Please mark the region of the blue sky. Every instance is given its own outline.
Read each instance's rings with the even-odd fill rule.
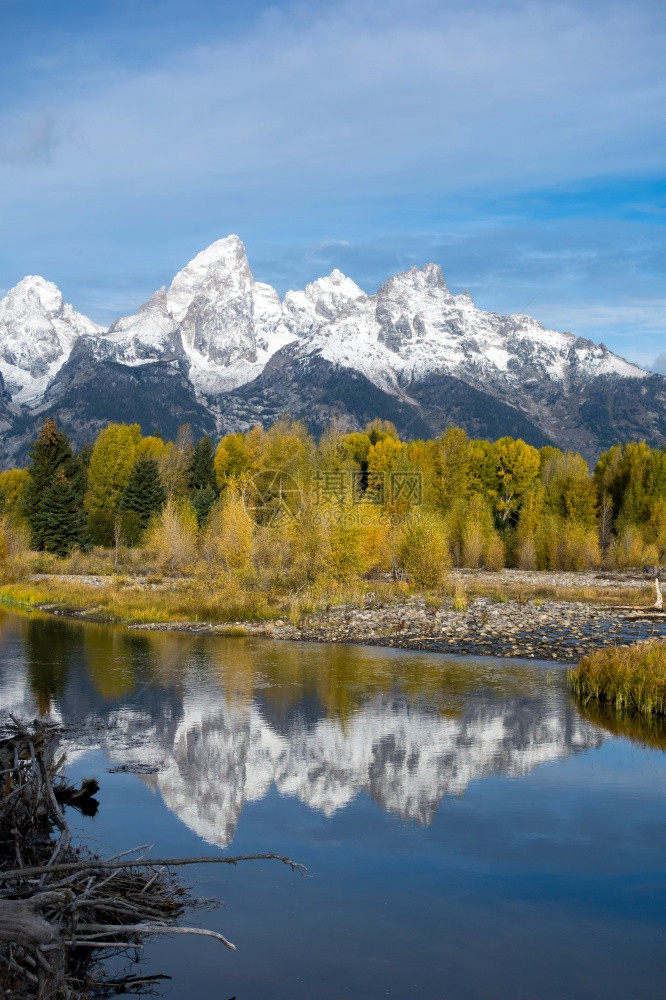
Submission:
[[[55,280],[74,307],[102,323],[132,311],[201,249],[233,231],[244,239],[255,278],[273,283],[281,293],[339,267],[371,292],[392,272],[437,260],[454,292],[468,289],[482,308],[532,314],[548,325],[589,336],[637,362],[666,371],[666,5],[650,2],[510,2],[479,0],[369,0],[285,3],[154,0],[0,0],[0,289],[7,289],[29,272]]]

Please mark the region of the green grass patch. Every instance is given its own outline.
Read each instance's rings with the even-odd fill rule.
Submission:
[[[575,669],[568,671],[568,684],[574,695],[584,703],[593,702],[612,706],[619,711],[645,715],[666,716],[666,640],[652,640],[628,646],[619,646],[595,651],[583,658]]]
[[[15,606],[32,609],[43,600],[41,593],[37,588],[27,584],[6,584],[0,588],[0,603],[9,606]]]

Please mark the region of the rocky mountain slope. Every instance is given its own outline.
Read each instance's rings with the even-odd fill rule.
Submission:
[[[526,315],[502,316],[477,309],[468,293],[451,294],[438,265],[429,264],[392,277],[372,296],[338,271],[280,299],[273,287],[254,280],[241,240],[232,235],[205,249],[134,314],[117,319],[106,332],[66,304],[56,286],[40,277],[26,277],[0,301],[0,425],[5,431],[4,465],[18,459],[45,416],[54,415],[80,444],[110,419],[139,421],[145,431],[172,435],[179,424],[189,421],[195,432],[221,433],[271,421],[285,412],[304,419],[317,434],[336,416],[355,429],[376,416],[392,419],[406,437],[434,436],[454,422],[475,435],[493,438],[510,433],[539,446],[549,442],[582,451],[590,460],[618,439],[642,438],[659,445],[666,439],[666,378],[644,371],[589,340],[548,329]]]

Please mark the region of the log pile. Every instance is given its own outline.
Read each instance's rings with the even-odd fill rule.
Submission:
[[[11,733],[0,745],[0,995],[16,997],[67,998],[110,995],[149,987],[155,978],[113,980],[106,978],[100,956],[139,952],[146,936],[167,933],[207,935],[234,951],[236,947],[221,934],[201,928],[184,927],[176,922],[190,901],[171,871],[177,865],[201,863],[234,863],[255,858],[274,858],[300,871],[304,866],[276,854],[179,859],[150,859],[147,845],[104,860],[74,847],[62,803],[68,802],[87,811],[95,809],[96,783],[90,782],[80,789],[72,789],[59,774],[65,759],[58,756],[58,731],[35,721],[30,729],[14,720]]]

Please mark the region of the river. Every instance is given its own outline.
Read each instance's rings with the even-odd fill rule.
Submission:
[[[650,731],[651,746],[578,711],[566,688],[566,669],[558,663],[407,652],[369,647],[145,633],[4,611],[0,613],[0,710],[28,719],[40,714],[64,725],[69,778],[95,776],[101,782],[100,809],[93,819],[70,813],[77,837],[101,854],[150,843],[156,856],[276,851],[308,865],[305,878],[273,861],[186,869],[183,878],[195,894],[225,901],[189,915],[187,921],[220,930],[239,947],[234,955],[210,940],[178,937],[152,940],[138,970],[172,976],[159,990],[164,997],[227,1000],[378,998],[662,998],[666,934],[666,759],[662,730]]]

